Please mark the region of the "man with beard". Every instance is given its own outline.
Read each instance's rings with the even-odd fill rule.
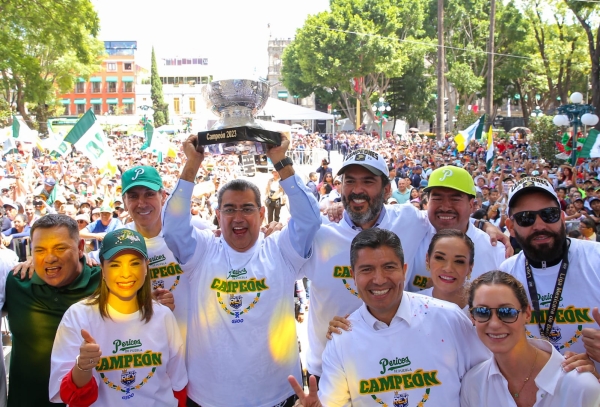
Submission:
[[[595,361],[596,369],[600,368],[600,330],[596,329],[600,323],[600,314],[596,308],[600,303],[600,274],[597,269],[600,262],[600,251],[596,242],[566,238],[565,214],[560,210],[560,203],[552,186],[545,178],[529,177],[521,180],[512,188],[508,198],[509,218],[506,222],[511,235],[522,246],[523,252],[504,261],[500,269],[513,275],[527,287],[529,300],[533,309],[532,319],[526,327],[528,337],[546,337],[561,354],[569,351],[579,353],[586,352]]]
[[[314,243],[315,253],[302,270],[311,282],[311,292],[308,325],[308,338],[307,371],[319,379],[322,372],[321,359],[327,341],[326,336],[330,320],[335,316],[344,316],[358,309],[363,303],[354,285],[350,272],[350,248],[352,240],[360,231],[374,227],[390,230],[397,234],[401,239],[404,252],[404,258],[410,274],[420,244],[426,238],[431,226],[426,216],[426,212],[421,212],[411,205],[399,205],[383,206],[384,200],[391,189],[387,164],[381,155],[371,150],[361,149],[352,152],[344,162],[337,175],[343,175],[341,196],[344,210],[341,222],[321,226]]]

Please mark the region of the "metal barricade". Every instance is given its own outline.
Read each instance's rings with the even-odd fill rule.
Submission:
[[[321,148],[311,148],[309,149],[296,149],[288,150],[286,154],[287,156],[291,157],[295,164],[302,165],[306,165],[315,166],[315,169],[321,165],[321,161],[323,158],[327,158],[327,151]]]
[[[579,220],[569,220],[571,221],[566,221],[566,232],[568,233],[573,230],[578,230],[580,222]]]

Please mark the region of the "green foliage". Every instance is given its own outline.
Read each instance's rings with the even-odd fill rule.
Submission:
[[[559,153],[555,143],[561,141],[562,137],[557,127],[553,124],[551,116],[543,116],[538,118],[532,118],[529,122],[529,126],[532,133],[532,139],[531,143],[534,155],[538,155],[539,157],[551,162],[556,162],[558,161],[555,155]]]
[[[154,110],[154,126],[159,127],[168,123],[169,119],[168,104],[164,102],[162,83],[158,72],[155,54],[153,46],[152,50],[151,63],[151,99],[153,103],[152,107]]]
[[[35,128],[37,119],[41,132],[45,132],[46,120],[54,108],[56,93],[63,93],[73,89],[74,81],[79,77],[88,77],[90,73],[100,69],[101,56],[104,51],[103,43],[96,39],[99,29],[99,19],[90,0],[39,0],[27,2],[0,2],[0,85],[2,89],[2,96],[6,101],[15,103],[18,111],[31,128]],[[28,108],[35,113],[36,120],[29,115]]]
[[[10,106],[6,100],[2,98],[0,98],[0,127],[6,127],[8,124],[12,116],[12,112],[10,108]]]
[[[477,121],[481,116],[481,114],[474,113],[472,110],[468,110],[465,108],[461,108],[458,113],[456,118],[457,118],[456,124],[455,128],[456,132],[464,130]]]

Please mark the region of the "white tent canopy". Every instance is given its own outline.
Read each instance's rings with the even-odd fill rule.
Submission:
[[[273,116],[273,120],[333,120],[333,115],[307,108],[270,97],[262,111],[257,115],[269,116]]]

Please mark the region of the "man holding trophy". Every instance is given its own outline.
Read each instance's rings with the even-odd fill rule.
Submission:
[[[320,214],[314,197],[295,173],[290,159],[285,155],[289,145],[289,134],[268,131],[253,123],[252,114],[267,102],[268,85],[261,82],[241,80],[211,82],[209,96],[214,109],[223,119],[210,131],[189,137],[183,145],[187,160],[180,179],[166,205],[163,227],[165,241],[181,265],[190,269],[190,303],[187,338],[188,406],[217,407],[273,407],[293,406],[295,397],[287,382],[287,376],[291,374],[300,382],[301,376],[295,327],[293,289],[300,269],[311,255],[313,239],[320,226]],[[222,232],[221,237],[215,237],[212,232],[197,230],[190,225],[190,200],[197,172],[204,157],[204,144],[213,152],[265,151],[281,177],[280,184],[290,199],[291,220],[282,231],[265,238],[260,229],[265,212],[258,187],[248,181],[237,179],[226,184],[219,190],[217,216]],[[221,138],[220,134],[230,135],[231,141]]]

